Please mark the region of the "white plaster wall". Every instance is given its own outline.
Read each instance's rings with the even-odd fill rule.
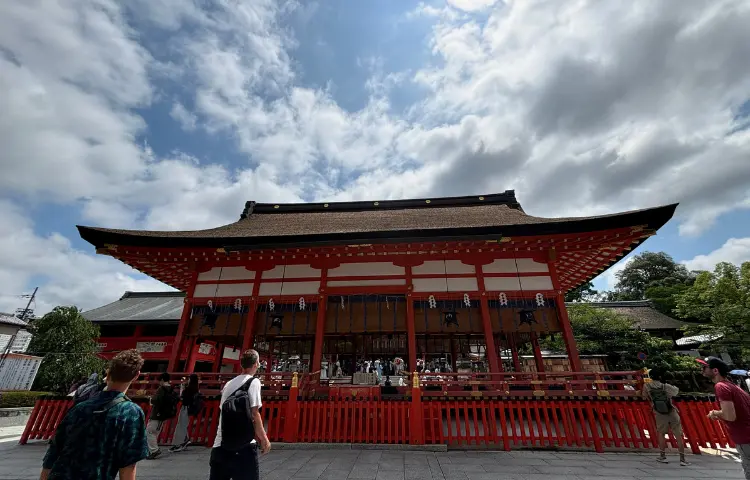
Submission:
[[[281,291],[281,295],[297,295],[318,294],[320,286],[320,281],[311,281],[309,282],[284,282]]]
[[[253,283],[236,283],[234,284],[218,284],[218,290],[217,288],[217,284],[201,284],[197,285],[194,294],[195,298],[229,297],[235,296],[240,297],[251,296],[253,289]]]
[[[259,290],[259,296],[276,296],[281,294],[281,290],[282,286],[281,282],[277,282],[271,283],[265,282],[267,283],[261,283]]]
[[[488,291],[515,291],[520,290],[520,285],[518,277],[484,277],[485,285],[485,289]]]
[[[402,285],[406,284],[406,279],[380,279],[378,280],[355,280],[349,281],[345,280],[333,281],[328,281],[328,287],[338,287],[361,286],[379,286]]]
[[[427,261],[420,265],[412,268],[412,273],[416,275],[426,275],[430,274],[439,275],[445,275],[446,271],[449,274],[460,274],[475,273],[475,266],[465,264],[459,260],[449,260],[445,261],[439,260],[437,261]]]
[[[397,275],[405,275],[405,268],[395,265],[390,262],[373,262],[369,263],[348,263],[342,264],[338,267],[328,271],[328,277],[355,276]]]
[[[456,292],[477,291],[478,289],[477,278],[452,278],[448,277],[448,290],[452,292]]]
[[[309,265],[287,265],[285,277],[288,278],[319,278],[321,274],[321,271],[312,267]]]
[[[549,272],[548,265],[545,263],[536,262],[532,259],[528,258],[519,258],[517,259],[496,259],[491,263],[482,267],[483,273],[516,273],[516,262],[517,264],[519,273]]]
[[[551,277],[547,276],[534,276],[532,277],[521,277],[521,284],[524,291],[554,290],[552,282]]]
[[[253,280],[255,277],[255,272],[248,270],[244,267],[224,267],[223,270],[219,267],[213,267],[210,271],[201,273],[198,276],[198,281],[210,281],[229,280],[241,280],[248,279]]]
[[[413,291],[416,292],[446,292],[447,290],[446,280],[444,276],[441,278],[416,278],[412,280],[414,288]]]

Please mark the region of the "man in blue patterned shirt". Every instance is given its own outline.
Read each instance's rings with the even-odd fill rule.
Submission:
[[[136,350],[126,350],[113,357],[108,370],[106,389],[93,398],[80,403],[69,410],[58,427],[44,458],[40,480],[114,480],[119,473],[119,480],[134,480],[136,476],[136,463],[149,455],[146,437],[144,413],[140,407],[128,399],[125,394],[131,382],[139,376],[144,361]]]

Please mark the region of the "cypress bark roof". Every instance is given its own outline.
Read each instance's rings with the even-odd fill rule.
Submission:
[[[151,321],[165,323],[177,322],[180,320],[184,304],[184,292],[125,292],[119,300],[111,303],[82,313],[85,318],[94,323],[110,323]]]
[[[686,325],[685,322],[675,319],[662,313],[655,309],[652,302],[648,300],[640,301],[599,302],[581,303],[584,305],[589,305],[598,308],[604,308],[613,311],[626,317],[633,321],[635,325],[647,330],[674,329],[679,329]],[[577,303],[566,303],[566,306],[577,305]]]
[[[140,231],[78,226],[81,237],[99,248],[107,244],[164,247],[182,247],[277,248],[331,244],[393,242],[415,242],[439,239],[462,240],[503,236],[517,236],[588,232],[639,225],[655,230],[664,225],[673,215],[676,205],[672,205],[609,215],[588,217],[554,218],[535,217],[525,213],[516,199],[514,190],[499,194],[480,196],[386,201],[301,204],[273,204],[248,202],[239,221],[216,228],[190,231]]]

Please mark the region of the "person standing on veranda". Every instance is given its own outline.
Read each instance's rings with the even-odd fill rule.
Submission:
[[[260,441],[260,450],[263,455],[270,451],[271,445],[264,428],[260,410],[262,406],[260,380],[254,377],[258,369],[259,359],[257,351],[251,349],[243,352],[240,361],[242,373],[227,383],[222,390],[220,420],[210,458],[210,473],[209,480],[259,480],[258,443]],[[242,411],[243,407],[250,411]],[[230,411],[224,412],[229,407]]]

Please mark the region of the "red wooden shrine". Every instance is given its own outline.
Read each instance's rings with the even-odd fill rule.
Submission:
[[[527,216],[511,191],[493,195],[409,200],[302,204],[267,204],[248,202],[238,222],[208,230],[173,232],[131,231],[79,226],[80,235],[98,250],[184,292],[184,307],[170,353],[169,371],[188,372],[195,363],[196,344],[256,348],[264,361],[264,414],[273,441],[479,445],[509,449],[517,445],[651,448],[657,442],[647,404],[640,399],[642,372],[583,372],[563,299],[566,292],[595,277],[663,226],[673,215],[676,205],[601,216],[557,219]],[[695,452],[703,444],[729,444],[724,431],[703,422],[708,403],[688,402],[681,410],[686,438]],[[393,386],[357,385],[352,373],[361,362],[401,357],[407,365]],[[22,439],[46,438],[67,407],[67,399],[40,401]],[[566,343],[570,369],[565,372],[546,372],[539,346],[540,336],[560,334]],[[217,407],[212,399],[191,431],[196,440],[209,443],[216,427]],[[231,374],[203,373],[200,387],[209,395],[217,393]],[[535,373],[520,372],[519,350],[530,349],[537,361]],[[130,388],[135,398],[152,390],[156,374],[147,374]],[[411,372],[443,364],[456,373]],[[338,363],[344,375],[330,380],[330,364]]]

